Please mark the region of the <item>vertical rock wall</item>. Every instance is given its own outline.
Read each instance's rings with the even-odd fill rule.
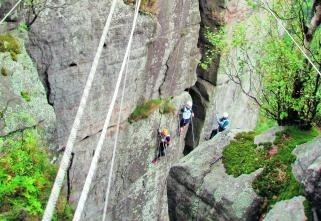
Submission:
[[[130,125],[126,120],[137,104],[152,98],[173,96],[177,108],[189,99],[189,94],[182,92],[193,85],[196,80],[195,71],[199,58],[197,43],[200,19],[198,1],[177,0],[164,2],[157,0],[156,13],[153,17],[142,13],[139,16],[128,67],[128,76],[124,105],[121,110],[121,130],[118,139],[118,149],[108,212],[109,220],[168,220],[165,182],[170,164],[182,156],[184,140],[176,136],[177,124],[178,120],[176,115],[161,115],[157,112],[148,119]],[[63,1],[47,1],[46,6],[32,26],[30,32],[31,41],[28,48],[37,65],[43,81],[47,86],[49,101],[53,104],[57,118],[57,144],[60,148],[65,145],[80,99],[109,9],[111,0],[89,1],[80,0],[67,3]],[[134,7],[119,0],[95,78],[74,150],[75,155],[70,173],[72,182],[71,201],[77,202],[99,136],[114,87],[116,79],[125,50],[132,22]],[[115,133],[117,115],[120,111],[120,106],[117,102],[94,182],[92,186],[83,217],[84,220],[99,220],[102,214],[105,191]],[[167,126],[175,137],[167,158],[155,166],[151,164],[157,144],[156,130]]]

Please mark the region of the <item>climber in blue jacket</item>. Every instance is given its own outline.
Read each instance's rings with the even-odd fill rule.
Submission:
[[[228,113],[226,112],[225,111],[220,119],[217,115],[216,115],[218,126],[217,128],[213,129],[209,138],[208,139],[208,140],[212,138],[219,132],[221,132],[227,129],[230,123],[229,119],[228,118]]]

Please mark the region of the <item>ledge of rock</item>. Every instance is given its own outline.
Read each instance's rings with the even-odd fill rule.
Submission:
[[[277,220],[288,221],[306,221],[307,219],[305,215],[303,201],[304,203],[305,199],[303,196],[298,196],[288,200],[281,201],[275,204],[275,205],[269,212],[264,219],[264,221],[273,221]]]
[[[242,175],[236,178],[230,175],[226,174],[224,166],[220,160],[224,147],[230,143],[238,131],[234,130],[221,133],[209,141],[203,143],[196,149],[189,154],[172,167],[167,182],[167,187],[168,203],[170,220],[250,220],[255,219],[255,211],[258,211],[261,201],[252,188],[251,183],[262,170],[258,170],[250,174]]]

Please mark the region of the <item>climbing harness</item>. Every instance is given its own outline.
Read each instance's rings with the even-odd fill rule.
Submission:
[[[98,64],[109,29],[112,17],[116,4],[117,0],[113,0],[108,17],[106,21],[96,54],[87,80],[76,116],[70,133],[61,163],[51,192],[42,220],[45,221],[51,221],[53,214],[54,209],[60,193],[61,188],[63,184],[65,174],[68,167],[72,151],[76,138],[80,123],[87,101],[88,97],[92,84],[96,71]],[[111,109],[112,105],[108,108]]]
[[[19,0],[12,8],[4,17],[0,22],[0,26],[12,12],[22,1],[23,0]]]
[[[81,216],[89,191],[91,183],[95,174],[103,143],[105,139],[107,131],[111,117],[112,112],[117,96],[121,81],[124,70],[126,64],[127,58],[129,54],[131,46],[135,28],[136,26],[140,3],[141,0],[138,0],[137,8],[136,8],[134,17],[133,22],[132,28],[127,46],[125,54],[120,71],[118,77],[115,90],[114,93],[105,121],[104,126],[99,139],[95,152],[94,156],[91,163],[89,171],[87,175],[85,183],[79,200],[78,203],[73,221],[77,221],[80,220]]]

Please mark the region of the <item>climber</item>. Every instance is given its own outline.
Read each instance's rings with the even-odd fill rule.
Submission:
[[[180,111],[181,116],[180,125],[179,134],[181,134],[183,130],[190,121],[192,116],[193,118],[194,116],[194,114],[192,108],[192,101],[187,101],[186,105],[183,106]]]
[[[153,159],[152,163],[156,163],[156,162],[161,156],[165,156],[165,150],[169,145],[171,141],[171,137],[169,133],[169,130],[165,128],[161,131],[158,131],[158,135],[160,136],[160,142],[158,147],[157,156]]]
[[[229,119],[228,118],[228,113],[226,112],[225,111],[220,119],[217,115],[216,115],[218,126],[217,128],[213,129],[209,138],[204,138],[207,140],[211,139],[212,138],[219,132],[221,132],[227,129],[230,123]]]

